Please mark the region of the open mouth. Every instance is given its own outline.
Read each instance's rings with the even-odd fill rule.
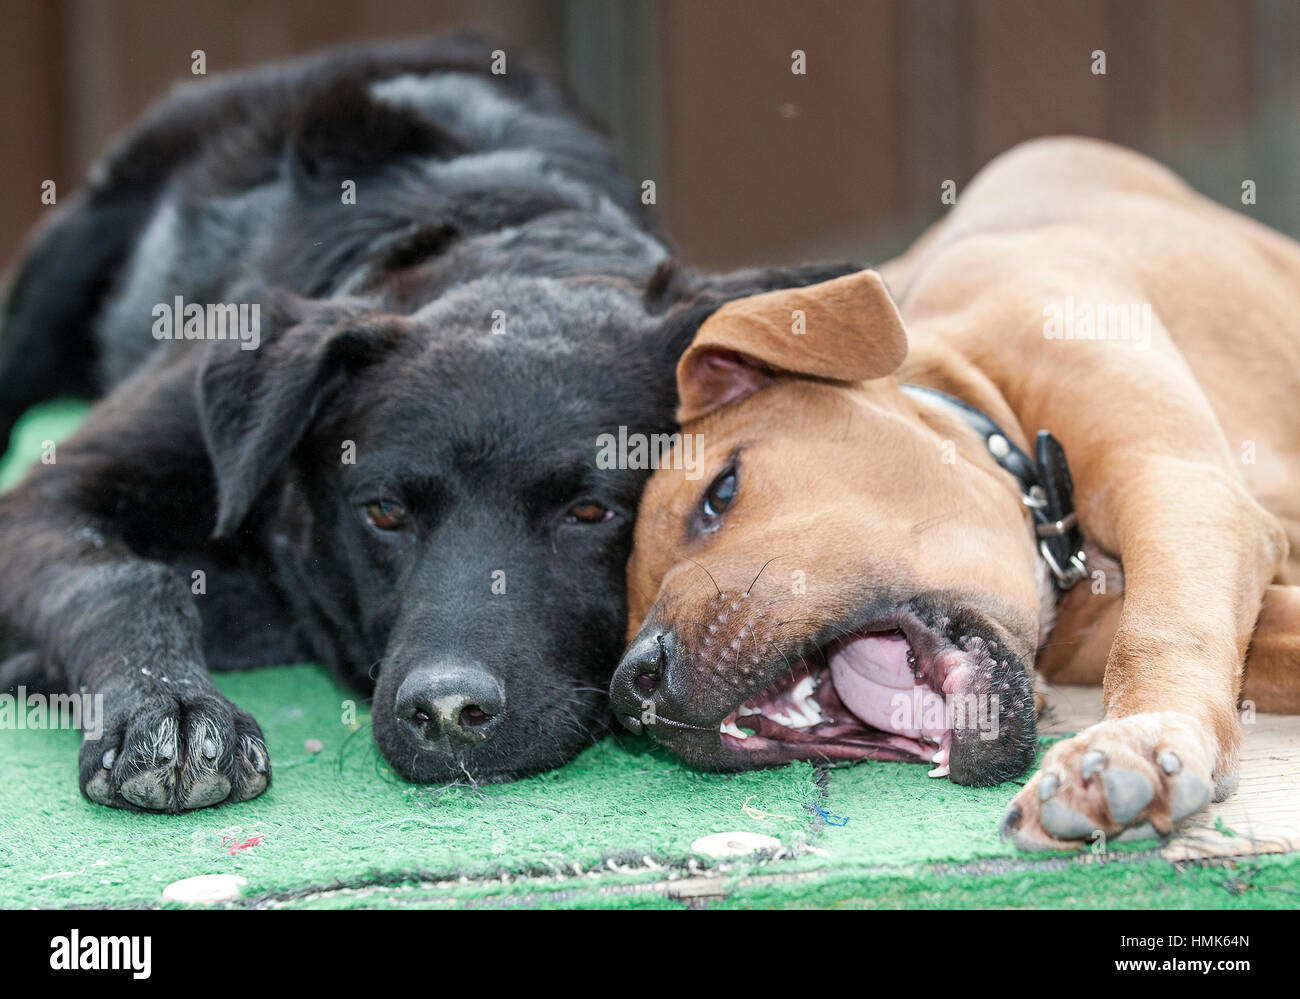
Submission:
[[[953,735],[948,708],[948,696],[964,687],[970,670],[959,657],[918,651],[902,630],[862,632],[836,641],[805,656],[773,684],[749,698],[721,722],[719,729],[723,748],[736,753],[774,752],[789,759],[898,760],[932,764],[931,777],[948,777]]]

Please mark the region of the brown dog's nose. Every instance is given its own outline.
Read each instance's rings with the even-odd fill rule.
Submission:
[[[675,651],[675,643],[672,632],[646,627],[637,637],[626,651],[611,683],[611,700],[621,722],[633,732],[642,732],[644,716],[653,712]]]

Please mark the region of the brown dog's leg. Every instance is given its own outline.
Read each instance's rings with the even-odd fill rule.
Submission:
[[[1286,553],[1285,537],[1274,520],[1230,473],[1210,464],[1147,454],[1126,462],[1119,454],[1103,472],[1111,483],[1125,483],[1090,510],[1102,543],[1122,553],[1126,590],[1119,625],[1107,662],[1104,683],[1105,720],[1049,749],[1037,774],[1012,803],[1004,826],[1024,848],[1065,848],[1073,841],[1110,837],[1138,838],[1171,831],[1174,825],[1236,789],[1240,727],[1237,709],[1244,657],[1265,591]]]
[[[1267,588],[1245,663],[1241,702],[1263,712],[1300,715],[1300,585],[1273,585]],[[1099,598],[1082,586],[1068,593],[1061,605],[1050,642],[1040,653],[1036,666],[1039,674],[1053,684],[1101,684],[1105,656],[1115,637],[1120,607],[1098,605]]]
[[[1115,407],[1127,422],[1109,421],[1105,415],[1065,444],[1074,462],[1080,513],[1086,533],[1104,550],[1119,554],[1124,573],[1123,605],[1104,675],[1105,720],[1049,749],[1038,772],[1011,804],[1003,828],[1024,848],[1067,848],[1101,836],[1135,838],[1168,832],[1179,822],[1236,789],[1241,724],[1237,712],[1244,661],[1265,593],[1286,559],[1287,539],[1276,519],[1254,500],[1236,471],[1222,429],[1172,346],[1158,330],[1150,353],[1123,368],[1101,362],[1092,373],[1106,379],[1090,386],[1083,376],[1039,410],[1021,415],[1029,425],[1073,428],[1090,403],[1086,395],[1073,395],[1079,385],[1099,399],[1105,391],[1122,400],[1156,399],[1159,404]]]

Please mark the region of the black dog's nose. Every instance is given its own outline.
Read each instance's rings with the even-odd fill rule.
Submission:
[[[614,708],[621,722],[632,731],[641,732],[646,714],[652,714],[675,653],[675,641],[671,631],[662,631],[656,628],[647,628],[642,631],[628,648],[617,669],[611,684],[611,697]]]
[[[504,691],[495,677],[479,667],[458,665],[415,669],[403,680],[397,692],[395,707],[396,717],[419,739],[432,743],[443,739],[466,744],[479,744],[489,738],[498,727],[506,705]]]

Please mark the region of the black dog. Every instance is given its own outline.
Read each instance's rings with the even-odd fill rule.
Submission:
[[[624,642],[624,568],[645,471],[598,468],[600,434],[672,432],[675,362],[701,320],[726,298],[839,274],[844,268],[752,273],[708,281],[676,270],[604,147],[543,80],[516,70],[493,77],[491,48],[468,38],[342,49],[180,90],[142,120],[33,242],[9,290],[0,331],[0,444],[26,406],[61,393],[105,394],[83,431],[0,502],[0,690],[22,681],[104,696],[104,737],[82,742],[80,780],[86,796],[108,806],[175,811],[252,798],[268,785],[271,767],[257,722],[218,693],[206,670],[319,659],[364,688],[376,674],[372,719],[380,748],[398,772],[416,781],[503,780],[563,763],[607,725],[605,689]]]

